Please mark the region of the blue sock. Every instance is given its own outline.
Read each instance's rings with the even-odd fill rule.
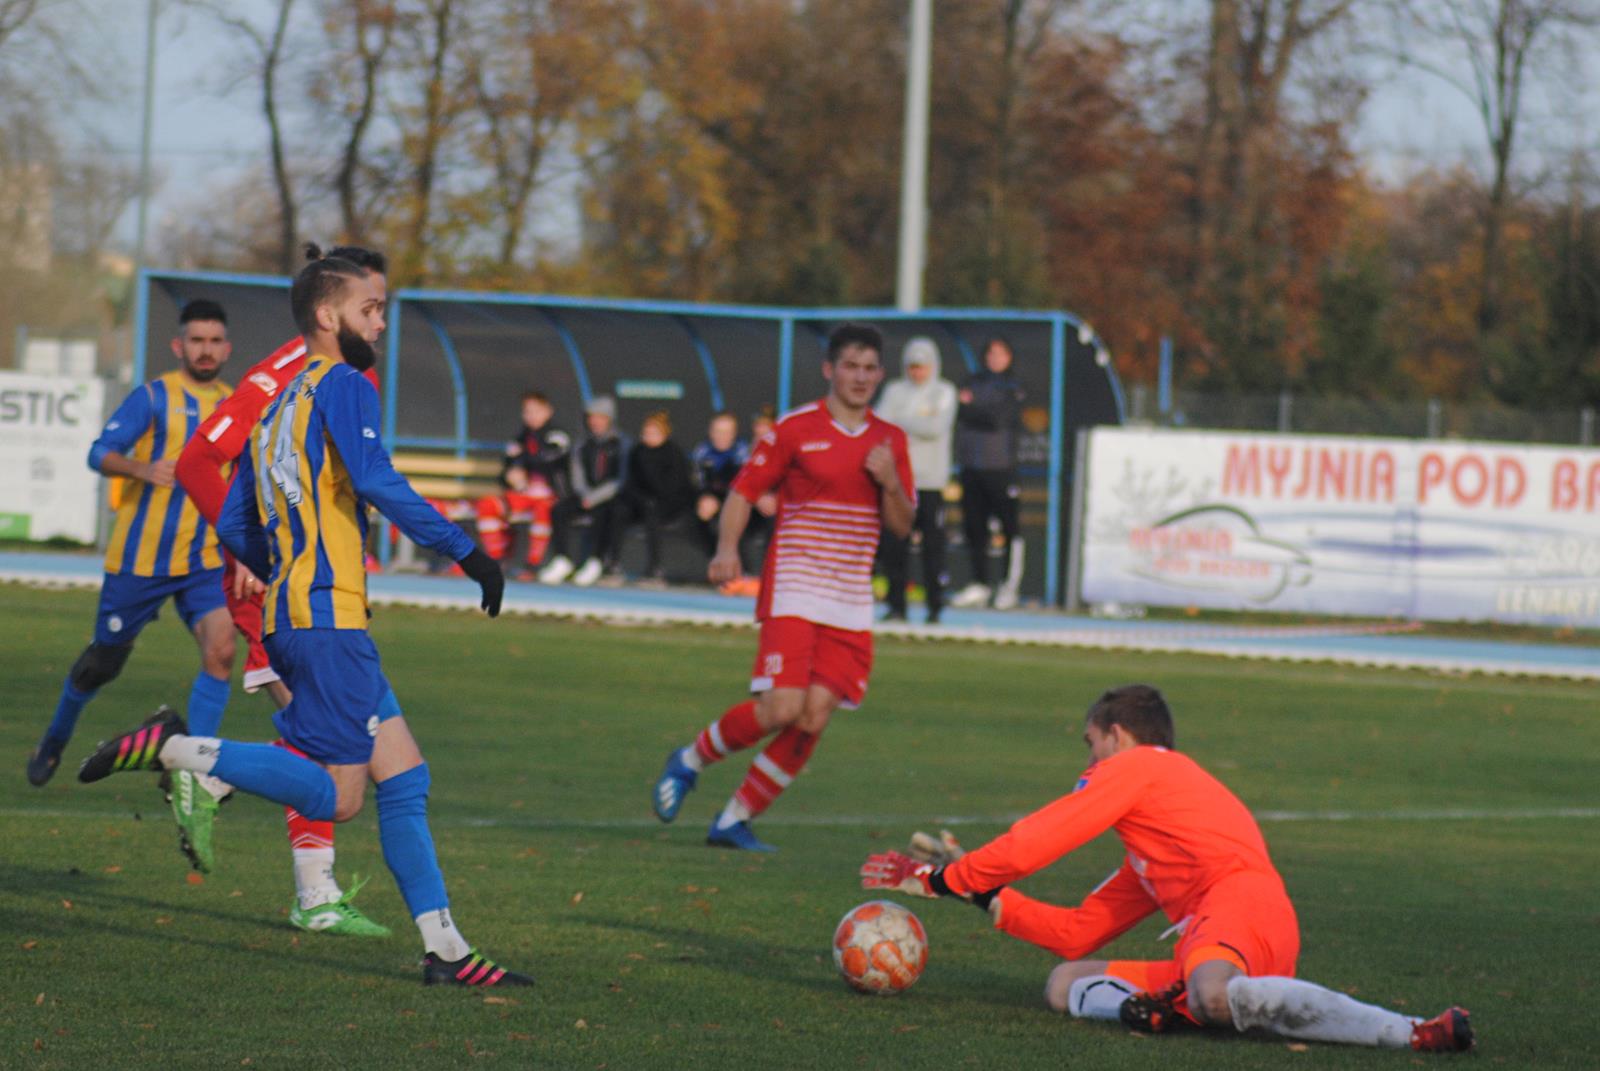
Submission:
[[[376,787],[379,833],[383,853],[412,917],[448,907],[448,899],[426,816],[430,780],[428,765],[424,764],[378,783]]]
[[[53,718],[45,734],[45,738],[63,747],[71,739],[78,719],[82,711],[98,689],[82,692],[73,688],[70,676],[65,683]]]
[[[333,780],[323,768],[313,761],[272,745],[225,740],[220,743],[217,760],[210,773],[246,792],[292,807],[306,818],[315,821],[330,820],[334,817],[337,795]]]
[[[188,701],[186,720],[189,733],[196,736],[218,736],[223,715],[230,693],[230,681],[226,678],[219,679],[202,670],[195,678]]]

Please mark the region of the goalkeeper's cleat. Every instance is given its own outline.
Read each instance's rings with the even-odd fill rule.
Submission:
[[[339,936],[375,937],[380,938],[392,936],[390,929],[370,919],[354,906],[353,899],[368,880],[356,876],[351,888],[335,900],[309,908],[303,908],[296,898],[288,916],[293,925],[304,930]]]
[[[1475,1036],[1471,1026],[1469,1013],[1463,1008],[1453,1006],[1434,1018],[1414,1024],[1410,1044],[1413,1050],[1421,1052],[1462,1052],[1471,1050],[1475,1044]]]
[[[169,738],[188,733],[184,718],[163,705],[158,711],[134,730],[101,743],[80,765],[78,776],[80,782],[91,783],[102,779],[116,772],[163,769],[159,759],[161,749]]]
[[[57,741],[47,735],[41,739],[37,748],[30,754],[27,764],[27,779],[33,786],[42,787],[53,777],[60,764],[60,759],[65,743]]]
[[[1154,1034],[1193,1028],[1198,1025],[1176,1006],[1186,992],[1185,983],[1180,980],[1166,989],[1156,992],[1140,992],[1126,998],[1120,1006],[1120,1017],[1123,1024],[1133,1030]]]
[[[474,950],[458,961],[444,961],[432,952],[426,953],[423,962],[423,985],[496,986],[532,986],[536,983],[532,977],[511,971],[497,965]]]
[[[212,839],[214,821],[221,801],[207,782],[220,785],[216,780],[184,770],[171,772],[167,797],[179,829],[179,847],[194,869],[202,873],[210,873],[215,863]]]
[[[743,851],[770,853],[778,852],[778,848],[761,841],[754,833],[748,821],[740,821],[724,826],[714,820],[707,832],[706,843],[711,846],[720,847]]]
[[[676,749],[669,753],[661,775],[656,783],[653,800],[654,813],[663,822],[669,823],[674,820],[687,794],[695,788],[698,774],[682,760],[681,751]]]

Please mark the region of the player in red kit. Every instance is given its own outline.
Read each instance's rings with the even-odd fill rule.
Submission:
[[[653,808],[661,821],[672,822],[703,768],[776,733],[708,832],[708,844],[744,850],[774,851],[756,837],[749,823],[773,803],[805,765],[837,706],[855,707],[864,696],[872,664],[872,565],[882,527],[904,539],[914,518],[913,479],[904,432],[870,412],[870,404],[884,376],[881,334],[869,326],[846,324],[831,333],[822,369],[831,387],[826,398],[788,413],[756,443],[722,509],[717,551],[708,568],[711,581],[720,584],[740,575],[738,548],[755,500],[776,489],[780,501],[766,558],[756,616],[762,625],[750,687],[756,698],[732,706],[685,747],[672,751],[654,790]]]
[[[873,854],[861,868],[862,886],[930,897],[958,896],[987,910],[997,929],[1065,957],[1049,976],[1044,997],[1052,1009],[1083,1018],[1116,1020],[1156,1034],[1184,1026],[1262,1030],[1288,1038],[1434,1052],[1463,1051],[1474,1046],[1468,1013],[1454,1006],[1431,1020],[1419,1020],[1294,977],[1300,944],[1298,919],[1256,821],[1240,799],[1176,747],[1172,715],[1160,693],[1150,686],[1134,685],[1108,691],[1089,709],[1083,730],[1091,761],[1071,792],[1016,822],[1009,831],[973,852],[964,852],[948,832],[941,839],[915,834],[910,856],[895,852]],[[1123,864],[1073,909],[1046,904],[1009,886],[1112,829],[1127,851]],[[1090,955],[1157,911],[1181,934],[1171,960],[1156,961],[1090,959]]]
[[[177,460],[176,477],[207,522],[215,525],[233,478],[234,463],[249,444],[251,433],[274,398],[305,367],[306,351],[303,339],[294,337],[244,374],[234,394],[200,425]],[[359,886],[345,894],[334,879],[334,830],[332,821],[310,821],[288,806],[285,810],[293,858],[297,898],[290,912],[291,922],[303,929],[340,935],[389,936],[389,930],[364,916],[351,902]],[[262,642],[263,586],[229,555],[223,585],[234,624],[249,644],[243,685],[248,693],[264,687],[280,710],[287,705],[292,695],[272,668]],[[230,789],[212,777],[180,771],[172,774],[171,800],[184,836],[184,848],[198,870],[209,871],[213,864],[210,828],[217,806]],[[326,255],[352,262],[382,282],[387,268],[382,254],[355,247],[337,247]],[[323,256],[313,245],[307,252],[311,260]],[[376,375],[368,368],[366,375],[376,388]]]

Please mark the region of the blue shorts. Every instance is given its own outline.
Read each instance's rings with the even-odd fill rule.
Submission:
[[[274,723],[285,741],[324,765],[366,764],[370,758],[379,723],[401,713],[396,697],[381,670],[379,653],[365,629],[282,629],[263,638],[272,665],[293,694],[290,704],[274,714]]]
[[[160,577],[142,577],[125,574],[105,574],[101,589],[94,638],[94,643],[106,646],[130,645],[145,626],[156,619],[163,603],[171,596],[185,625],[190,631],[207,613],[227,605],[223,585],[223,569],[219,567],[176,576]]]

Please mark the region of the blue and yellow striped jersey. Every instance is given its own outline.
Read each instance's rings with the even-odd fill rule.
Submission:
[[[179,486],[165,487],[124,477],[104,565],[105,573],[149,577],[178,576],[223,565],[216,534]],[[90,450],[89,467],[99,470],[105,455],[114,452],[139,461],[175,460],[197,428],[232,391],[227,385],[216,381],[201,385],[188,382],[180,371],[172,371],[138,388],[117,408]]]
[[[250,570],[267,579],[263,632],[312,628],[365,629],[369,618],[365,565],[368,504],[375,505],[415,542],[460,560],[473,550],[473,541],[419,497],[396,471],[377,434],[380,423],[378,396],[370,382],[348,364],[315,355],[271,404],[254,431],[217,524],[221,539]]]

